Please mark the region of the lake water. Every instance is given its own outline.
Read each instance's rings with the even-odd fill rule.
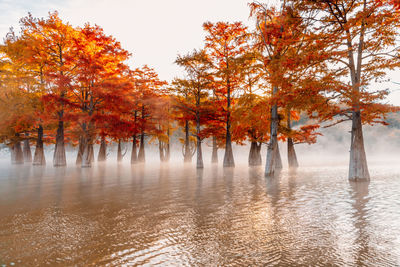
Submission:
[[[263,168],[249,168],[245,165],[230,169],[208,166],[202,171],[197,171],[193,165],[186,166],[182,164],[134,166],[111,162],[106,165],[96,165],[90,169],[82,169],[74,166],[63,168],[0,165],[0,265],[30,266],[57,265],[97,266],[142,265],[219,266],[225,265],[318,266],[400,266],[400,169],[386,166],[370,166],[371,183],[348,183],[346,166],[302,168],[295,172],[283,171],[278,178],[264,178]]]

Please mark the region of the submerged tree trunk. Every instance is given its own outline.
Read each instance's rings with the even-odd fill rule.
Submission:
[[[223,166],[226,167],[233,167],[235,166],[233,154],[232,147],[231,139],[231,135],[230,130],[227,130],[226,137],[226,144],[224,158]],[[229,127],[230,129],[230,126]]]
[[[11,159],[11,163],[14,164],[15,164],[15,155],[14,148],[14,144],[10,145],[9,146],[10,153]]]
[[[64,134],[64,122],[61,120],[59,120],[58,125],[56,137],[56,142],[54,154],[53,159],[53,166],[55,167],[66,166],[66,155],[65,151]]]
[[[123,157],[121,144],[121,140],[118,140],[118,144],[117,157],[117,161],[120,162],[122,161]]]
[[[159,140],[159,150],[160,162],[166,162],[166,156],[167,158],[166,151],[166,146],[165,148],[166,144],[164,142]]]
[[[202,149],[202,145],[201,147],[202,142],[200,138],[198,136],[197,141],[197,155],[196,168],[198,168],[199,169],[204,167],[203,164]]]
[[[288,151],[287,150],[288,161],[288,165],[289,169],[293,169],[299,167],[296,154],[294,146],[293,139],[289,137],[287,141],[287,145]],[[287,127],[290,131],[291,129],[291,117],[290,110],[288,110],[287,115]]]
[[[349,180],[355,180],[353,181],[363,180],[367,181],[370,180],[370,177],[368,169],[365,151],[363,137],[361,116],[360,111],[353,111],[352,118],[351,142],[350,153],[349,178]]]
[[[106,161],[107,153],[107,146],[106,141],[104,136],[102,136],[101,138],[100,149],[99,147],[98,158],[98,162],[101,162]]]
[[[270,142],[268,145],[267,152],[267,156],[265,170],[265,175],[268,176],[272,176],[276,174],[281,168],[282,170],[282,163],[279,151],[277,136],[278,132],[278,109],[277,104],[274,104],[271,109],[271,115]],[[278,88],[274,86],[273,90],[273,94],[274,96],[277,92]]]
[[[218,149],[217,140],[215,136],[213,136],[212,143],[212,151],[211,162],[214,164],[218,163]]]
[[[201,145],[202,141],[200,135],[200,117],[197,111],[196,126],[197,144],[197,155],[196,168],[200,169],[204,167],[203,164],[202,149]]]
[[[288,146],[288,165],[290,169],[294,169],[298,167],[299,165],[298,163],[296,154],[293,141],[292,138],[288,138],[287,144]]]
[[[277,147],[275,152],[276,154],[276,168],[279,172],[283,167],[282,160],[281,158],[278,142],[277,143]]]
[[[93,164],[94,160],[95,162],[94,157],[94,146],[92,142],[91,142],[89,146],[90,152],[90,160]]]
[[[166,145],[166,160],[165,158],[166,162],[168,162],[170,161],[170,144],[169,141]]]
[[[23,164],[24,162],[23,152],[22,150],[21,143],[22,142],[18,141],[13,144],[13,145],[11,153],[12,160],[12,164]]]
[[[183,150],[184,161],[185,163],[193,161],[192,160],[193,153],[190,144],[190,136],[189,127],[189,123],[186,119],[185,124],[185,138]]]
[[[133,164],[137,163],[138,159],[137,154],[137,148],[136,139],[136,135],[133,135],[132,145],[131,158],[131,164]]]
[[[90,139],[86,138],[84,138],[83,141],[84,142],[83,147],[84,148],[83,150],[81,167],[91,167],[91,165],[93,161],[94,155],[93,157],[94,152],[93,149],[93,145]]]
[[[32,155],[30,146],[30,142],[29,139],[25,139],[23,145],[23,152],[24,162],[30,162],[28,163],[32,162]],[[25,136],[27,137],[28,135],[26,134]]]
[[[76,165],[80,165],[82,164],[82,160],[85,147],[85,141],[83,136],[82,135],[79,139],[78,149],[76,161]]]
[[[170,158],[170,152],[169,135],[170,137],[169,128],[167,131],[167,135],[168,139],[167,142],[166,142],[159,140],[159,145],[160,161],[163,162],[169,162]]]
[[[145,162],[145,149],[144,151],[145,147],[144,138],[144,133],[142,132],[140,136],[140,143],[138,157],[138,162]]]
[[[36,145],[33,162],[33,165],[46,165],[45,155],[44,155],[43,136],[43,129],[42,125],[39,125],[38,130],[37,129],[38,133],[37,138]]]
[[[163,162],[169,162],[170,158],[170,148],[169,143],[167,143],[160,141],[159,143],[160,161]]]
[[[168,162],[170,161],[170,132],[169,127],[167,131],[168,141],[165,148],[166,149],[165,156],[165,161]]]
[[[261,153],[261,142],[259,145],[256,141],[252,141],[251,143],[249,155],[248,162],[249,166],[259,166],[262,164]]]
[[[225,151],[223,165],[225,167],[233,167],[235,166],[232,148],[231,131],[231,120],[230,122],[231,116],[230,110],[231,106],[231,91],[229,78],[228,77],[227,84],[227,109],[226,130],[226,136]]]

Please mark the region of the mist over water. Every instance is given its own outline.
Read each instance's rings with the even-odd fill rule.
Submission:
[[[133,165],[111,161],[105,164],[97,164],[90,168],[81,168],[71,165],[65,168],[0,165],[0,263],[35,266],[52,265],[103,265],[140,264],[207,265],[275,265],[398,266],[400,262],[400,169],[376,165],[370,167],[372,182],[355,184],[347,182],[347,166],[307,167],[294,172],[283,171],[277,178],[264,178],[263,167],[249,169],[245,163],[237,164],[236,168],[224,168],[207,164],[205,170],[196,170],[194,164],[185,165],[176,161],[169,164],[155,164],[155,160],[144,165]]]
[[[348,168],[348,136],[340,137],[344,130],[328,130],[316,145],[300,145],[296,147],[300,166],[296,172],[286,170],[286,145],[280,144],[284,170],[275,178],[264,178],[264,166],[249,168],[247,162],[249,146],[234,146],[236,168],[221,168],[224,150],[219,151],[219,166],[211,165],[210,146],[203,144],[205,169],[196,171],[194,157],[192,164],[184,164],[179,144],[172,144],[171,163],[160,164],[157,145],[149,145],[146,149],[146,164],[129,164],[131,143],[125,144],[128,148],[123,162],[118,164],[116,158],[116,147],[109,147],[108,161],[104,164],[95,162],[92,168],[81,168],[75,165],[76,151],[68,151],[68,166],[64,168],[51,167],[52,151],[49,146],[46,153],[47,167],[35,167],[28,164],[11,166],[8,151],[1,151],[0,174],[0,266],[14,264],[23,266],[64,265],[92,266],[103,265],[117,266],[125,264],[140,265],[195,265],[199,266],[244,265],[266,265],[347,266],[400,266],[400,168],[396,154],[398,134],[380,127],[375,133],[366,131],[366,147],[372,182],[351,183],[347,180]],[[265,164],[266,146],[261,152]]]

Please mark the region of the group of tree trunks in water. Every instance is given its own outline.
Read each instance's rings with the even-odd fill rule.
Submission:
[[[46,165],[43,143],[39,138],[35,148],[34,157],[32,158],[30,140],[26,139],[22,142],[15,142],[10,148],[11,160],[13,164],[17,164],[32,163],[33,165],[42,166]],[[87,155],[84,154],[84,139],[81,139],[77,148],[76,161],[76,165],[83,167],[91,167],[91,163],[95,161],[94,148],[94,144],[90,145],[89,154]],[[248,166],[258,166],[262,165],[262,160],[261,151],[262,143],[251,142],[248,158]],[[289,168],[297,168],[298,166],[296,155],[293,145],[293,142],[288,141],[288,163]],[[160,162],[169,162],[170,158],[170,143],[159,143]],[[142,163],[145,162],[144,152],[139,159],[136,141],[133,139],[132,143],[130,164]],[[109,154],[107,151],[107,142],[103,137],[99,145],[97,160],[99,162],[105,162]],[[183,159],[184,163],[191,163],[194,155],[198,149],[196,144],[191,143],[192,147],[188,151],[183,153]],[[120,140],[117,144],[117,162],[122,162],[125,155],[126,155],[128,149]],[[218,164],[218,147],[214,138],[211,157],[211,164]],[[277,164],[277,168],[282,169],[282,162],[278,151],[277,149],[279,163]],[[197,168],[204,168],[201,156],[201,164],[198,163],[199,158],[198,156],[196,164]],[[59,162],[54,161],[54,167],[66,166],[66,161],[64,165],[59,165]],[[144,148],[141,150],[144,151],[145,143],[140,147]],[[183,148],[183,151],[186,151],[186,144]],[[203,155],[200,150],[200,155]]]
[[[387,90],[376,91],[369,88],[372,81],[381,81],[386,71],[400,67],[399,49],[396,45],[400,27],[399,1],[389,0],[286,0],[275,6],[256,2],[250,3],[250,15],[256,23],[255,29],[249,29],[240,22],[207,22],[202,25],[205,32],[204,47],[184,55],[179,55],[174,63],[184,69],[183,78],[176,78],[168,83],[159,79],[157,73],[147,65],[132,70],[126,63],[131,55],[111,36],[106,35],[99,26],[74,27],[60,19],[56,11],[43,20],[30,15],[21,19],[21,29],[19,37],[11,29],[0,49],[1,56],[0,65],[0,141],[10,146],[13,163],[31,162],[35,165],[45,165],[44,144],[54,144],[53,166],[66,166],[66,143],[77,147],[76,164],[89,168],[95,159],[94,145],[99,144],[98,162],[105,161],[107,157],[107,143],[112,142],[118,143],[117,160],[121,161],[128,150],[121,143],[132,142],[131,163],[145,162],[145,143],[157,143],[161,162],[169,162],[171,139],[181,129],[178,137],[181,142],[184,162],[190,162],[196,153],[196,168],[204,168],[202,146],[206,139],[212,144],[211,163],[218,163],[218,149],[224,149],[223,167],[235,167],[232,143],[250,144],[248,163],[251,167],[261,165],[261,145],[267,144],[265,176],[274,176],[283,168],[278,143],[286,141],[289,168],[299,167],[295,144],[316,142],[320,127],[330,127],[345,121],[351,121],[349,180],[370,180],[363,138],[363,124],[385,123],[385,114],[399,109],[381,102],[389,95]],[[32,160],[30,143],[37,143]]]

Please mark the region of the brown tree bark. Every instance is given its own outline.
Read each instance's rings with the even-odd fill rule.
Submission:
[[[89,144],[90,154],[90,161],[93,163],[95,161],[94,156],[94,146],[92,142]]]
[[[98,162],[101,162],[106,161],[107,155],[107,146],[106,142],[105,137],[101,137],[101,141],[99,150],[98,155]]]
[[[213,164],[217,164],[218,162],[218,149],[217,140],[215,136],[213,136],[212,143],[212,152],[211,161]]]
[[[288,158],[288,165],[290,169],[293,169],[298,168],[299,164],[298,163],[296,154],[293,141],[292,138],[288,138]]]
[[[203,163],[202,150],[202,146],[201,148],[202,141],[200,135],[200,116],[198,110],[196,113],[196,126],[197,144],[197,156],[196,167],[197,169],[201,169],[204,167]]]
[[[362,124],[360,111],[354,111],[352,115],[352,119],[351,142],[350,154],[349,175],[349,179],[355,181],[362,181],[362,180],[366,181],[370,180],[370,177],[368,169],[365,151],[363,137]]]
[[[168,128],[167,133],[168,138],[167,142],[166,142],[159,140],[159,149],[160,161],[163,162],[169,162],[170,158],[170,150],[169,137],[170,135],[169,130]]]
[[[32,162],[32,155],[30,146],[30,142],[29,139],[25,139],[23,143],[23,150],[24,162],[30,162],[28,163]],[[25,136],[27,137],[28,135],[26,134]]]
[[[229,78],[228,77],[227,84],[227,108],[226,129],[226,134],[225,151],[223,163],[224,168],[225,167],[234,167],[235,165],[232,148],[231,133],[231,115],[230,111],[231,105],[231,91]]]
[[[252,141],[251,143],[249,155],[248,162],[249,166],[259,166],[262,164],[261,153],[261,142],[259,145],[256,141]]]
[[[197,156],[196,167],[197,169],[201,169],[204,168],[203,162],[202,151],[202,145],[201,147],[202,142],[198,136],[197,141]]]
[[[170,143],[167,143],[166,146],[166,162],[169,162],[170,160]]]
[[[120,162],[122,161],[123,157],[121,144],[121,140],[118,140],[118,144],[117,157],[117,161]]]
[[[137,153],[137,152],[136,135],[133,135],[132,143],[131,160],[131,164],[136,164],[138,160]]]
[[[265,176],[273,176],[277,173],[282,169],[282,163],[279,151],[277,135],[278,133],[278,109],[277,104],[274,104],[271,109],[271,118],[270,137],[271,135],[270,142],[268,145],[267,151],[267,155],[265,171]],[[278,88],[275,85],[273,88],[273,96],[277,93]]]
[[[46,165],[45,154],[44,154],[43,135],[43,128],[40,124],[37,130],[38,132],[36,143],[35,153],[34,154],[33,165],[38,165],[38,166],[42,165]]]
[[[90,139],[86,138],[84,138],[83,141],[83,150],[81,167],[91,167],[93,160],[94,156],[93,155],[93,145]]]
[[[56,137],[56,142],[54,154],[53,159],[53,166],[56,167],[66,166],[66,155],[65,151],[64,132],[64,122],[60,119],[58,123],[58,125]],[[60,115],[60,118],[62,118],[62,115]]]
[[[166,150],[165,154],[165,158],[166,162],[169,162],[170,160],[170,131],[168,127],[167,133],[168,139],[168,143],[167,143],[165,148]]]
[[[11,160],[11,164],[15,164],[15,155],[14,148],[14,144],[8,146],[10,151],[10,156],[11,156],[10,158]]]
[[[145,145],[144,141],[145,137],[145,127],[144,123],[145,119],[145,109],[144,105],[142,105],[141,112],[142,123],[141,127],[140,142],[138,157],[138,162],[142,162],[141,163],[145,162]]]
[[[142,162],[141,163],[145,162],[145,148],[144,133],[142,132],[140,136],[140,143],[138,157],[138,162]]]
[[[167,147],[166,149],[167,143],[166,145],[163,141],[159,141],[159,150],[160,162],[167,162]]]
[[[24,164],[24,160],[23,153],[20,140],[18,141],[13,144],[11,154],[12,160],[12,164]]]
[[[224,158],[223,166],[226,167],[234,167],[235,165],[233,155],[232,145],[231,140],[231,135],[229,130],[226,135],[226,144]]]
[[[289,137],[287,141],[287,145],[288,151],[287,156],[288,154],[288,165],[289,169],[293,169],[298,168],[299,165],[297,160],[297,156],[295,151],[293,139]],[[287,115],[287,126],[290,132],[291,128],[291,117],[290,110],[288,110]]]
[[[187,163],[192,161],[192,157],[193,155],[192,150],[190,144],[190,136],[189,127],[189,123],[186,119],[185,124],[185,137],[184,146],[183,150],[184,162]]]
[[[85,141],[83,136],[82,136],[79,138],[78,149],[76,160],[76,165],[80,165],[82,164],[82,160],[85,147]]]

